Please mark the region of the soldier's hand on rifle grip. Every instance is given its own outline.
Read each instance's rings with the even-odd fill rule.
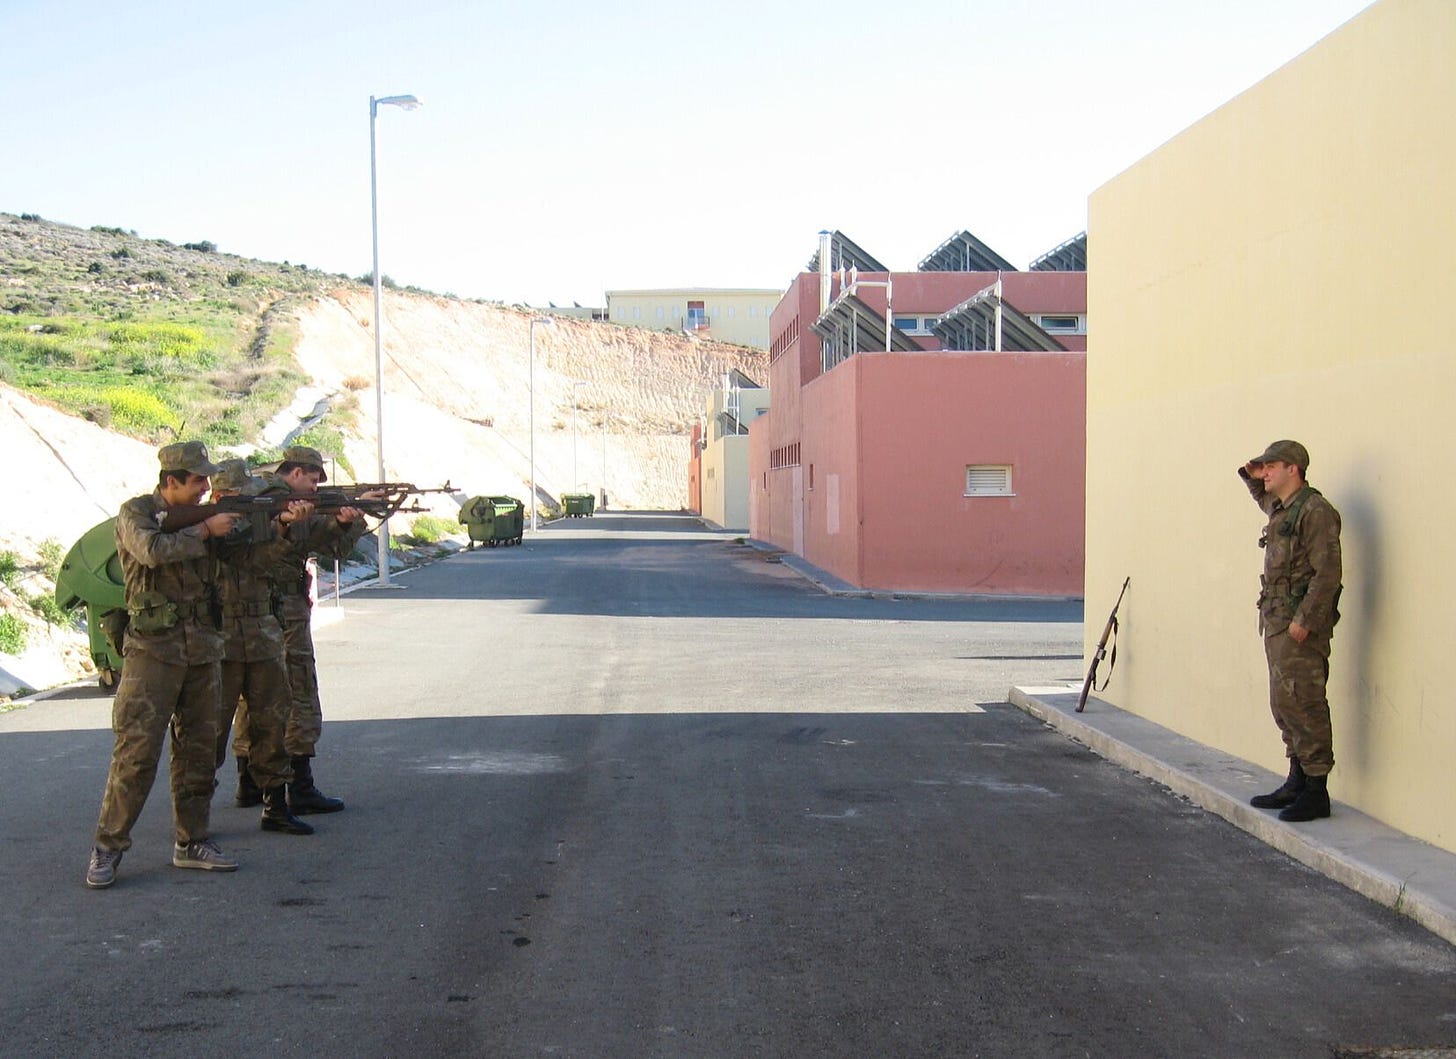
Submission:
[[[341,524],[348,524],[360,518],[364,517],[364,513],[358,509],[353,507],[341,507],[336,515],[337,521]]]
[[[314,505],[308,501],[300,500],[290,501],[284,510],[279,513],[277,517],[279,522],[284,524],[300,522],[309,517],[314,512]]]
[[[203,528],[203,538],[226,536],[234,526],[243,516],[238,513],[220,512],[207,518],[200,524]]]

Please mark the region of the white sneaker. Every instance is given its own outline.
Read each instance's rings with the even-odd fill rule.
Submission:
[[[219,847],[209,839],[185,844],[177,844],[174,848],[173,863],[175,867],[198,869],[213,871],[235,871],[239,865],[237,861],[223,853]]]

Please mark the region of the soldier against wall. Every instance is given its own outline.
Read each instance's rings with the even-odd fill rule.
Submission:
[[[1302,822],[1330,816],[1327,778],[1334,765],[1332,729],[1326,690],[1332,635],[1339,616],[1337,606],[1342,581],[1341,520],[1337,509],[1305,480],[1310,457],[1304,446],[1294,440],[1278,440],[1237,470],[1268,522],[1259,542],[1265,553],[1258,608],[1269,674],[1271,712],[1283,740],[1290,770],[1283,784],[1273,792],[1250,799],[1255,808],[1280,809],[1280,820]]]

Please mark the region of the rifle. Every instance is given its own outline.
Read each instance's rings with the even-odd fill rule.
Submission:
[[[1116,659],[1116,635],[1118,628],[1118,620],[1117,615],[1123,598],[1130,584],[1130,576],[1125,579],[1117,601],[1110,614],[1095,651],[1079,696],[1076,712],[1084,712],[1090,692],[1095,691],[1101,692],[1107,688]],[[1109,638],[1113,639],[1113,645],[1107,673],[1100,688],[1094,687],[1099,664],[1104,659]]]
[[[159,528],[164,532],[174,532],[202,522],[214,514],[235,513],[243,515],[251,526],[251,540],[264,541],[273,537],[268,522],[284,511],[293,501],[307,501],[319,512],[336,512],[345,507],[356,508],[369,517],[386,519],[399,512],[416,513],[429,511],[415,500],[409,507],[404,506],[409,497],[427,493],[455,493],[448,482],[440,488],[420,489],[409,483],[386,483],[327,487],[310,494],[276,491],[255,495],[240,494],[218,497],[206,504],[173,506],[159,514]]]

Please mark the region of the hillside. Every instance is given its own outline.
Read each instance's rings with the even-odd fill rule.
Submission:
[[[9,501],[0,520],[0,561],[18,568],[0,581],[0,619],[23,620],[73,674],[82,667],[84,636],[63,627],[47,628],[36,601],[50,594],[56,556],[91,526],[155,483],[155,447],[178,436],[206,438],[215,458],[238,454],[260,462],[297,438],[338,459],[334,478],[372,480],[377,472],[372,290],[365,282],[223,254],[204,241],[188,249],[114,229],[90,230],[0,214],[0,482]],[[732,368],[766,383],[767,353],[672,334],[560,317],[535,329],[536,456],[539,505],[547,509],[565,492],[606,490],[610,507],[679,509],[686,503],[687,438],[711,388]],[[504,493],[529,498],[529,324],[539,311],[390,288],[384,298],[384,430],[387,477],[436,486],[447,479],[466,493]],[[434,511],[453,521],[459,503],[435,496]],[[400,517],[391,529],[406,534],[410,520]]]

